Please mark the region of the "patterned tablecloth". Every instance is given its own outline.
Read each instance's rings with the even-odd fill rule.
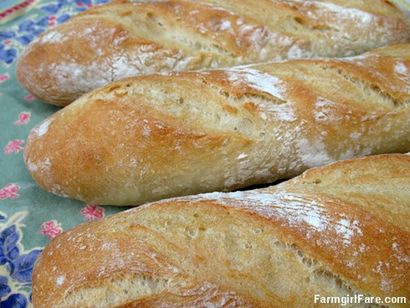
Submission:
[[[23,161],[23,151],[26,138],[33,127],[58,109],[42,102],[25,91],[18,83],[15,76],[15,64],[17,58],[26,45],[49,27],[66,21],[70,16],[95,5],[109,1],[107,0],[32,0],[20,1],[0,0],[0,303],[0,307],[25,307],[31,305],[31,277],[33,265],[40,252],[50,239],[57,236],[63,231],[88,220],[99,219],[120,210],[119,208],[98,206],[58,197],[43,191],[37,187],[26,170]],[[14,8],[6,10],[3,5],[9,3]]]

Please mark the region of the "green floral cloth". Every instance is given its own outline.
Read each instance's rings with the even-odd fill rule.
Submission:
[[[100,219],[122,209],[113,207],[101,207],[55,196],[40,189],[31,178],[24,165],[23,156],[25,141],[31,129],[59,108],[43,103],[31,95],[19,85],[15,75],[15,63],[22,50],[37,36],[49,27],[66,21],[70,16],[93,6],[107,1],[87,0],[77,1],[59,0],[57,1],[29,1],[31,6],[19,16],[11,20],[0,23],[0,297],[1,307],[25,307],[31,305],[31,277],[33,265],[41,250],[52,238],[58,236],[61,232],[89,220]]]

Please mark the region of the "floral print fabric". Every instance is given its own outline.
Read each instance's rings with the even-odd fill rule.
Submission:
[[[39,100],[22,88],[18,83],[15,76],[15,63],[22,50],[37,36],[49,28],[66,21],[73,15],[95,5],[109,2],[106,0],[37,0],[30,9],[26,9],[19,17],[3,23],[0,16],[0,307],[31,307],[31,280],[33,265],[46,244],[64,231],[84,222],[99,219],[119,211],[116,207],[101,207],[95,204],[88,204],[60,197],[44,192],[33,182],[24,165],[23,156],[25,141],[32,128],[58,109]],[[24,1],[15,1],[16,5]]]

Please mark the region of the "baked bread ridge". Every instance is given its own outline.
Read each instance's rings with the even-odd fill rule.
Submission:
[[[58,106],[67,105],[84,93],[113,81],[126,77],[151,73],[221,67],[265,61],[298,58],[351,56],[388,44],[410,41],[410,27],[405,15],[389,2],[380,0],[354,1],[261,1],[255,6],[253,1],[246,0],[230,1],[188,1],[170,0],[166,1],[141,1],[134,3],[123,1],[92,8],[43,34],[26,49],[19,59],[17,66],[17,78],[24,87],[38,97]]]
[[[392,215],[396,218],[409,217],[410,155],[390,154],[337,162],[327,166],[311,169],[301,176],[277,186],[257,190],[226,193],[214,193],[170,199],[146,205],[114,215],[101,221],[81,225],[57,237],[44,249],[35,266],[33,273],[33,302],[36,307],[82,307],[93,306],[162,307],[173,304],[177,307],[195,307],[213,304],[219,307],[307,307],[313,305],[314,294],[325,296],[344,296],[358,293],[370,296],[410,296],[408,283],[410,276],[410,220],[387,221],[384,217]],[[354,197],[359,194],[366,198],[366,203]],[[388,199],[381,197],[395,194],[396,198]],[[361,179],[358,169],[365,172]],[[317,180],[330,185],[322,186]],[[379,206],[367,206],[373,203]]]
[[[104,205],[136,205],[165,198],[214,191],[231,190],[256,184],[269,183],[301,174],[306,169],[339,160],[363,155],[410,151],[410,62],[409,45],[398,45],[379,49],[358,57],[340,60],[299,60],[204,72],[190,72],[143,76],[120,81],[91,92],[52,116],[32,130],[26,143],[24,160],[34,180],[45,190],[63,196]]]

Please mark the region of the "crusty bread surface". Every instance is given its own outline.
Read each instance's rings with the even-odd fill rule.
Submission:
[[[356,58],[336,59],[297,60],[221,70],[142,76],[113,83],[90,93],[48,118],[30,132],[25,149],[25,161],[28,169],[39,186],[55,194],[93,203],[115,205],[136,205],[165,198],[213,191],[232,190],[252,185],[268,183],[298,175],[308,168],[323,165],[333,161],[371,154],[410,152],[410,47],[405,44],[379,49]]]
[[[172,199],[153,203],[120,213],[103,220],[81,225],[57,237],[44,249],[35,266],[33,274],[33,302],[35,307],[301,307],[313,307],[315,293],[324,296],[344,296],[358,294],[376,297],[410,297],[410,189],[410,155],[390,154],[337,162],[324,167],[311,169],[302,175],[279,185],[257,190],[226,193],[213,193]],[[369,307],[363,303],[353,307]]]
[[[50,30],[42,35],[27,48],[18,61],[17,76],[21,84],[36,96],[57,105],[64,106],[90,90],[125,77],[151,73],[221,67],[265,61],[296,58],[352,56],[384,45],[410,41],[410,31],[408,19],[393,3],[383,0],[334,0],[318,1],[258,0],[256,5],[254,0],[220,0],[186,1],[171,0],[167,1],[138,1],[134,3],[122,1],[93,8]]]

